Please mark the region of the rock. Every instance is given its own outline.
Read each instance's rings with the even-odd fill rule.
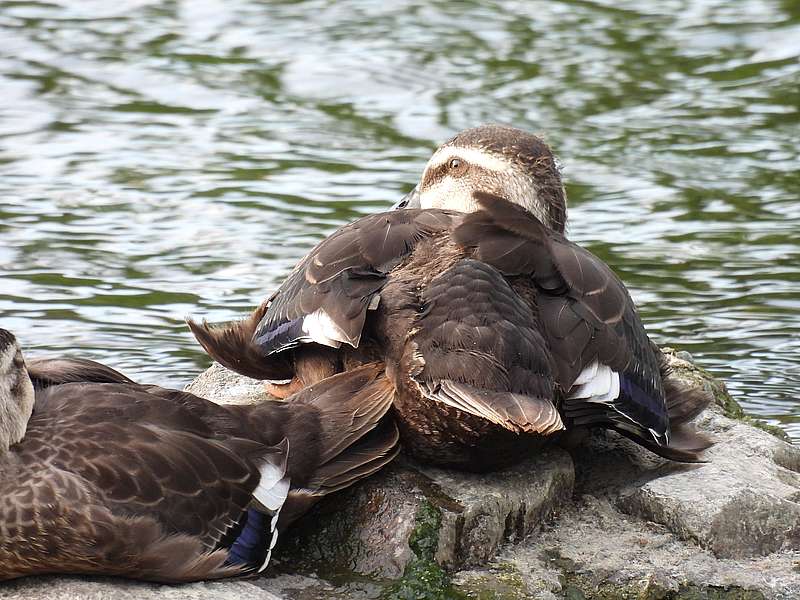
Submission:
[[[714,434],[717,443],[707,451],[708,463],[689,468],[664,470],[662,475],[639,485],[623,488],[617,499],[618,506],[626,512],[664,525],[683,539],[697,542],[720,558],[737,558],[763,556],[783,550],[800,550],[800,473],[784,465],[796,466],[800,459],[800,450],[761,430],[714,413],[707,413],[699,422],[699,427]]]
[[[102,578],[54,577],[47,576],[8,582],[0,585],[0,599],[39,600],[51,600],[57,598],[61,600],[243,600],[281,600],[281,597],[252,583],[243,581],[232,581],[189,584],[181,586],[161,585]]]
[[[402,460],[365,482],[323,502],[298,523],[278,552],[284,559],[319,573],[352,573],[373,577],[398,579],[420,555],[428,556],[441,566],[450,570],[484,563],[492,558],[501,544],[507,541],[518,541],[535,531],[553,515],[571,496],[574,480],[572,461],[564,450],[554,449],[500,472],[482,475],[451,472],[417,465],[407,460]]]
[[[198,396],[210,399],[220,404],[254,404],[271,397],[265,391],[263,382],[239,375],[225,368],[215,362],[211,367],[202,373],[186,386],[186,390]]]
[[[516,594],[507,597],[546,597],[549,593],[559,598],[662,600],[764,600],[786,600],[800,598],[800,573],[796,570],[800,553],[786,552],[749,560],[721,560],[708,551],[680,539],[666,527],[631,517],[618,509],[612,498],[584,495],[566,508],[555,522],[522,544],[505,547],[485,569],[459,573],[454,579],[460,592],[470,593],[476,584],[491,588],[495,580],[507,588],[510,582],[516,582]]]
[[[551,591],[542,587],[532,588],[519,571],[510,563],[493,560],[490,566],[478,569],[460,571],[453,576],[452,585],[455,590],[468,598],[501,598],[505,600],[521,600],[533,597],[543,600],[554,600],[558,597]],[[558,585],[557,577],[552,583]]]
[[[275,565],[259,579],[171,587],[99,579],[35,578],[0,586],[0,598],[98,598],[118,600],[179,597],[194,598],[325,600],[410,598],[440,600],[598,599],[675,600],[786,600],[800,598],[800,449],[786,442],[780,432],[746,416],[722,383],[674,352],[669,353],[675,376],[713,393],[716,405],[698,418],[697,427],[715,437],[705,464],[685,465],[664,461],[614,432],[596,431],[580,446],[569,451],[552,448],[512,468],[488,475],[463,474],[422,466],[403,458],[359,485],[327,498],[281,537]],[[186,389],[220,402],[257,402],[266,396],[262,385],[214,365]]]
[[[673,371],[687,382],[693,382],[710,387],[717,403],[717,410],[707,410],[696,422],[697,427],[711,435],[716,444],[705,453],[709,462],[692,467],[663,463],[646,474],[646,480],[623,486],[617,491],[617,505],[628,513],[663,524],[683,539],[697,542],[720,558],[740,558],[765,555],[783,550],[800,551],[800,449],[784,441],[784,436],[775,436],[771,427],[752,427],[753,419],[735,420],[724,415],[743,416],[741,409],[729,395],[723,384],[688,362],[672,358]]]

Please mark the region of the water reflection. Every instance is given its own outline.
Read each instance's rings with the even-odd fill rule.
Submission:
[[[395,6],[366,0],[293,2],[137,0],[61,2],[0,2],[0,308],[4,320],[34,351],[82,351],[151,381],[181,384],[207,362],[182,325],[187,312],[222,320],[239,315],[276,285],[306,249],[340,224],[389,205],[413,185],[432,147],[454,131],[486,120],[507,122],[545,133],[563,159],[571,203],[570,235],[611,263],[630,286],[648,326],[657,338],[688,350],[728,383],[749,409],[784,425],[800,440],[800,316],[800,181],[797,144],[800,134],[800,11],[792,0],[724,0],[504,2],[413,2]]]

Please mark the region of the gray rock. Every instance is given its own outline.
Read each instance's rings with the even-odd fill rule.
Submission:
[[[21,580],[4,583],[0,589],[0,599],[7,600],[163,600],[281,600],[281,597],[252,583],[244,581],[234,581],[199,583],[178,586],[162,585],[100,578],[53,577],[48,576]]]
[[[494,556],[499,546],[505,542],[519,542],[551,520],[571,497],[574,484],[574,471],[572,461],[564,450],[554,448],[505,470],[489,474],[468,474],[423,467],[420,472],[431,479],[436,489],[445,499],[442,505],[442,520],[435,557],[438,563],[453,570],[466,566],[483,564]]]
[[[403,460],[362,484],[326,500],[299,522],[288,536],[289,542],[280,548],[283,560],[318,573],[347,573],[393,579],[400,578],[421,552],[413,549],[414,544],[424,546],[439,565],[451,570],[483,563],[492,558],[501,544],[507,541],[518,541],[535,531],[553,515],[571,496],[574,480],[572,461],[564,450],[554,449],[503,471],[484,475],[457,473],[425,467]]]
[[[603,599],[633,598],[637,599],[748,600],[764,599],[787,600],[800,598],[800,552],[784,552],[747,560],[720,559],[694,544],[684,542],[666,527],[632,517],[620,511],[611,498],[584,495],[566,508],[555,522],[521,544],[505,546],[495,559],[484,568],[459,573],[454,580],[458,589],[474,596],[481,589],[512,589],[504,598],[529,598],[564,597]]]
[[[266,393],[263,382],[242,376],[226,369],[215,362],[211,367],[202,373],[186,386],[186,390],[198,396],[209,399],[220,404],[255,404],[262,401],[266,398],[274,399]]]
[[[706,452],[709,462],[693,468],[674,469],[637,486],[622,488],[617,500],[618,506],[627,513],[663,524],[683,539],[697,542],[721,558],[762,556],[783,550],[800,550],[800,473],[784,465],[796,467],[800,459],[800,450],[761,430],[709,411],[700,420],[699,427],[713,434],[716,444]]]

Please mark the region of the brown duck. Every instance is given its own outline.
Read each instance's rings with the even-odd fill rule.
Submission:
[[[315,247],[292,272],[282,286],[247,319],[220,328],[188,322],[202,346],[222,365],[249,376],[271,381],[271,391],[284,394],[369,360],[383,360],[394,391],[394,403],[405,447],[422,460],[473,470],[497,468],[555,438],[562,430],[595,425],[614,429],[663,457],[681,461],[696,461],[709,442],[685,425],[710,399],[669,378],[663,354],[649,339],[626,288],[604,262],[563,237],[567,200],[553,154],[539,138],[511,127],[483,126],[461,133],[435,151],[406,209],[367,216],[343,227]]]
[[[379,366],[369,364],[333,378],[296,396],[291,403],[271,401],[255,406],[221,406],[188,393],[136,384],[122,374],[92,361],[70,359],[34,360],[26,364],[13,334],[0,328],[0,580],[45,573],[103,574],[164,582],[180,582],[251,574],[265,567],[279,531],[322,496],[345,487],[383,467],[397,452],[398,432],[384,417],[393,396]]]

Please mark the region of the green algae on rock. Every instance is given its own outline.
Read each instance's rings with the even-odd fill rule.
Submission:
[[[439,534],[442,523],[441,510],[426,500],[421,503],[417,510],[415,525],[409,538],[409,543],[413,556],[406,566],[402,576],[395,582],[385,588],[381,595],[381,600],[459,600],[463,597],[452,588],[450,575],[436,562],[435,556],[439,543]]]

